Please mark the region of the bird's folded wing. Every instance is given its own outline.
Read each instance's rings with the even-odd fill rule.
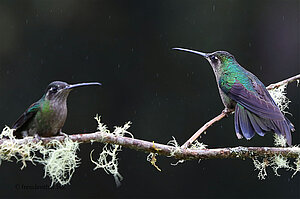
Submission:
[[[34,103],[17,119],[15,123],[14,123],[12,128],[16,130],[18,130],[20,128],[32,118],[36,114],[39,109],[39,101]]]
[[[232,99],[253,113],[263,118],[275,120],[284,120],[284,116],[283,115],[280,111],[277,105],[276,105],[266,89],[262,86],[257,84],[251,86],[255,87],[255,89],[259,89],[258,92],[254,91],[247,90],[237,79],[234,83],[229,86],[225,84],[219,84],[220,88]],[[251,83],[251,81],[249,78],[249,83]]]

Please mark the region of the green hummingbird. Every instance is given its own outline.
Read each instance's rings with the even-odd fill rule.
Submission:
[[[259,136],[264,136],[267,131],[274,131],[277,135],[282,135],[286,138],[288,145],[292,145],[292,140],[291,131],[295,131],[293,124],[283,115],[277,105],[272,98],[263,83],[254,75],[245,69],[238,63],[233,55],[225,51],[218,51],[211,53],[205,53],[193,50],[181,48],[173,48],[173,49],[197,54],[208,60],[214,72],[221,99],[225,107],[224,112],[227,113],[235,110],[234,122],[236,135],[240,139],[244,137],[249,140],[255,135],[255,131]]]
[[[41,99],[31,105],[17,120],[13,125],[12,129],[15,129],[14,134],[17,138],[22,138],[27,136],[44,137],[48,137],[58,135],[64,135],[61,131],[66,119],[67,115],[67,98],[71,90],[78,87],[94,85],[101,85],[101,83],[95,82],[87,83],[69,84],[65,82],[59,81],[55,81],[50,83]]]

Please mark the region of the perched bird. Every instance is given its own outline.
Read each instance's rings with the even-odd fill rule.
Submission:
[[[288,145],[291,145],[292,141],[291,131],[295,130],[293,125],[281,112],[277,105],[272,98],[263,83],[254,75],[245,69],[238,63],[233,55],[225,51],[218,51],[211,53],[205,53],[187,49],[179,48],[172,48],[175,50],[190,52],[203,56],[210,64],[214,72],[216,78],[217,84],[222,101],[225,107],[224,112],[227,113],[235,110],[234,122],[236,135],[240,139],[244,137],[249,140],[254,136],[255,132],[260,136],[264,136],[267,131],[274,131],[277,135],[282,135],[286,138]]]
[[[40,100],[32,104],[17,120],[13,125],[12,129],[15,129],[14,134],[17,138],[25,137],[29,135],[39,137],[48,137],[58,135],[62,135],[61,130],[65,122],[67,115],[67,98],[71,90],[78,87],[85,86],[96,85],[100,85],[102,84],[97,82],[87,83],[83,83],[75,84],[71,85],[65,82],[59,81],[55,81],[49,84],[44,94]]]

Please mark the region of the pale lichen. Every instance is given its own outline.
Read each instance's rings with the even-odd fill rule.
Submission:
[[[14,129],[10,129],[10,128],[6,126],[2,131],[0,135],[0,139],[2,140],[2,144],[0,146],[0,164],[3,160],[6,161],[12,161],[12,158],[16,159],[17,162],[20,161],[22,162],[22,166],[21,169],[25,168],[27,165],[26,166],[26,161],[31,161],[34,165],[37,158],[37,157],[35,153],[37,151],[42,147],[41,142],[36,143],[32,142],[31,143],[32,138],[25,138],[26,140],[27,141],[23,144],[17,144],[16,139],[13,135],[13,133]]]
[[[169,156],[167,157],[171,157],[175,156],[176,153],[180,153],[181,152],[181,148],[177,141],[176,141],[175,137],[172,136],[173,139],[169,141],[168,141],[167,145],[174,147],[171,151]],[[180,163],[184,163],[186,161],[184,160],[179,160],[175,163],[171,163],[172,166],[176,166]]]
[[[255,169],[253,170],[257,170],[259,171],[258,176],[258,177],[260,180],[264,180],[266,178],[267,174],[266,169],[268,165],[268,163],[269,163],[267,159],[265,159],[261,161],[260,161],[255,158],[251,160],[253,160],[253,162]]]
[[[120,186],[120,182],[123,178],[119,172],[118,169],[118,160],[117,155],[121,150],[122,146],[114,144],[110,144],[106,143],[102,149],[102,151],[99,155],[99,158],[95,161],[93,160],[92,155],[92,154],[94,150],[91,151],[90,156],[91,161],[97,166],[93,169],[95,170],[100,168],[105,170],[104,171],[108,174],[112,174],[114,178],[117,186]],[[133,135],[129,132],[127,130],[130,126],[131,122],[126,123],[123,127],[115,127],[115,130],[111,133],[103,123],[101,123],[100,116],[96,116],[95,118],[98,124],[97,130],[104,133],[112,134],[116,136],[122,136],[129,135],[133,139]]]
[[[150,162],[152,166],[154,166],[158,171],[162,171],[161,170],[157,165],[156,163],[157,161],[156,157],[157,153],[151,153],[146,157],[148,158],[146,158],[148,162]]]
[[[298,156],[295,160],[294,162],[295,168],[293,168],[294,172],[292,176],[293,178],[295,174],[296,175],[300,170],[300,156]]]
[[[200,142],[197,140],[195,140],[189,147],[189,149],[196,150],[202,150],[207,148],[205,147],[209,146],[205,144]],[[198,164],[201,160],[200,158],[198,161]]]
[[[101,123],[101,116],[99,116],[98,114],[93,118],[97,121],[98,127],[97,125],[97,130],[104,133],[109,133],[109,130],[108,130],[106,125],[103,123]]]
[[[278,147],[286,147],[287,142],[286,138],[282,135],[277,135],[279,134],[274,133],[274,145]]]
[[[264,158],[263,161],[260,161],[256,159],[258,158],[254,158],[253,161],[255,169],[259,171],[258,176],[259,179],[264,180],[267,175],[266,167],[270,167],[273,169],[274,173],[276,176],[280,176],[278,172],[278,169],[293,170],[294,172],[292,176],[293,177],[296,173],[300,171],[300,157],[298,156],[295,161],[294,164],[294,166],[291,166],[289,162],[289,159],[281,154],[277,155],[272,155],[274,156]],[[299,149],[294,146],[291,150],[292,151],[298,151]]]
[[[289,162],[287,158],[281,155],[274,155],[271,160],[270,166],[272,166],[272,168],[276,176],[281,176],[278,173],[278,169],[282,168],[288,170],[292,168],[289,166]]]
[[[156,155],[158,155],[158,153],[150,153],[147,157],[147,161],[151,163],[151,165],[155,167],[158,171],[161,171],[161,169],[157,166],[156,161],[157,163]],[[157,152],[161,151],[161,149],[159,149],[155,146],[155,142],[153,140],[153,144],[152,148]]]
[[[80,160],[77,156],[77,151],[79,148],[79,144],[66,137],[63,142],[57,140],[53,140],[44,146],[40,148],[39,152],[44,156],[37,161],[44,165],[45,172],[44,177],[49,176],[51,180],[51,186],[54,184],[59,183],[60,185],[64,185],[69,184],[73,174],[75,172],[75,168],[79,167]]]
[[[61,142],[54,140],[45,145],[42,144],[42,140],[38,142],[34,141],[32,137],[28,137],[24,138],[25,141],[19,144],[17,139],[13,135],[14,130],[9,128],[10,127],[5,127],[0,135],[0,139],[2,140],[2,144],[0,146],[0,160],[12,161],[12,157],[18,161],[22,161],[22,165],[21,170],[26,166],[26,161],[30,161],[34,164],[39,163],[44,165],[45,173],[44,177],[49,176],[51,180],[51,185],[58,183],[64,185],[69,183],[74,172],[79,163],[79,159],[76,154],[78,147],[78,143],[71,140],[67,138]]]
[[[284,84],[280,86],[271,90],[268,90],[271,96],[275,102],[278,106],[280,110],[284,113],[290,113],[284,110],[288,109],[288,106],[291,101],[286,97],[286,90],[287,84]]]
[[[171,146],[174,148],[171,151],[169,156],[167,157],[174,157],[177,153],[181,153],[182,149],[181,147],[176,140],[175,137],[172,136],[173,139],[168,142],[167,145]],[[200,141],[195,140],[189,147],[188,149],[197,150],[207,149],[206,148],[207,145],[204,144],[199,142]],[[175,163],[171,163],[171,165],[175,166],[179,164],[180,163],[182,163],[186,161],[184,160],[179,160]],[[200,158],[199,161],[201,160]]]
[[[167,157],[171,157],[175,156],[175,154],[180,152],[181,151],[181,147],[180,146],[176,140],[175,137],[172,136],[173,139],[167,142],[167,145],[174,147],[173,148],[171,151],[169,156]]]
[[[206,149],[207,145],[203,143],[201,143],[197,140],[195,140],[191,145],[189,148],[195,150],[199,150]]]

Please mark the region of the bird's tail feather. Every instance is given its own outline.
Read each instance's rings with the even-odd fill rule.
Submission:
[[[235,124],[236,132],[239,132],[237,133],[242,134],[245,138],[249,140],[250,139],[254,136],[255,132],[255,130],[248,116],[247,112],[248,111],[241,106],[239,105],[236,106],[235,121],[239,121]]]
[[[255,135],[255,131],[259,136],[264,136],[267,131],[271,131],[273,130],[276,134],[285,136],[285,137],[287,141],[288,145],[291,145],[292,139],[291,135],[291,131],[293,131],[294,127],[290,121],[287,118],[282,120],[272,120],[258,117],[258,116],[244,108],[244,107],[238,104],[236,105],[235,114],[235,129],[237,136],[240,140],[240,138],[244,137],[249,140]]]
[[[286,116],[285,119],[287,122],[289,126],[291,131],[294,132],[295,130],[294,126]]]

